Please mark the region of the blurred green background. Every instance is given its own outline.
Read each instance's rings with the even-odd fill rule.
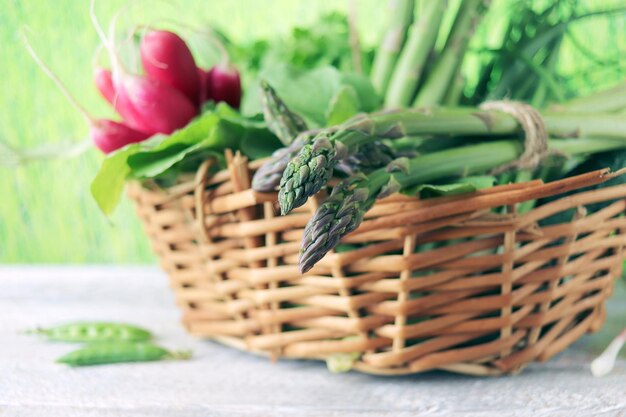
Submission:
[[[20,31],[28,27],[30,40],[43,59],[90,112],[98,116],[111,116],[111,112],[92,85],[92,61],[99,42],[89,20],[89,0],[0,0],[0,59],[4,64],[0,84],[0,140],[16,148],[28,149],[44,144],[56,146],[66,142],[78,142],[87,136],[87,125],[29,56],[20,40]],[[103,157],[95,150],[90,150],[78,158],[34,163],[15,168],[0,168],[0,263],[131,263],[154,262],[148,243],[129,203],[125,202],[109,220],[99,212],[89,193],[89,185]],[[148,24],[171,18],[195,26],[211,23],[237,41],[288,34],[292,26],[313,23],[320,14],[333,10],[347,10],[347,0],[198,0],[156,1],[100,0],[97,4],[98,16],[106,23],[120,8],[129,7],[123,13],[123,22]],[[609,18],[591,18],[574,26],[563,47],[560,71],[582,93],[612,85],[625,77],[619,61],[626,49],[626,29],[622,15]],[[382,29],[385,2],[381,0],[358,0],[359,27],[364,45],[374,45]],[[476,40],[483,43],[502,30],[504,19],[500,18],[513,0],[493,0],[492,11],[480,29]],[[582,2],[593,8],[624,6],[624,1],[588,1]],[[470,58],[464,65],[470,70],[473,64]]]

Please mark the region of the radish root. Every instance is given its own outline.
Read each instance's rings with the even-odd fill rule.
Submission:
[[[72,105],[74,107],[81,113],[90,124],[94,123],[94,119],[90,114],[76,99],[69,91],[62,81],[58,77],[39,56],[33,47],[28,38],[26,31],[31,31],[26,28],[24,28],[21,34],[21,38],[29,54],[41,69],[54,83],[61,92]]]

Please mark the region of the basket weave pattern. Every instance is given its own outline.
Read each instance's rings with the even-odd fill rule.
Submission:
[[[228,169],[210,176],[208,160],[193,178],[165,190],[133,183],[128,189],[163,269],[168,274],[189,333],[273,357],[323,358],[337,352],[360,352],[355,369],[375,374],[404,374],[436,369],[482,375],[516,372],[533,360],[545,361],[571,344],[586,332],[598,329],[605,319],[604,301],[611,293],[614,279],[621,274],[626,223],[626,186],[578,192],[521,214],[515,213],[520,203],[594,185],[612,176],[603,170],[547,184],[538,181],[500,186],[466,195],[423,200],[397,195],[379,201],[367,214],[359,229],[342,239],[347,250],[329,254],[303,277],[298,271],[297,258],[303,229],[322,195],[284,218],[277,215],[276,194],[251,191],[249,178],[259,162],[248,163],[244,157],[227,153]],[[569,222],[540,227],[540,220],[566,210]],[[606,207],[589,214],[586,205],[607,201]]]

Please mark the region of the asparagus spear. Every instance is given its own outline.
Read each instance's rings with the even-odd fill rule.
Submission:
[[[376,140],[372,135],[374,124],[368,116],[360,116],[349,121],[337,131],[333,128],[325,130],[316,135],[311,143],[305,144],[295,157],[288,163],[281,178],[278,199],[282,215],[286,214],[296,207],[300,206],[305,203],[308,197],[318,192],[332,176],[334,168],[339,161],[347,157],[346,148],[341,139],[348,142],[352,141],[357,142],[370,143]]]
[[[273,153],[272,157],[256,171],[252,180],[252,188],[257,191],[262,192],[270,192],[278,188],[284,171],[291,160],[296,157],[305,144],[312,143],[313,133],[309,132],[304,132],[296,138],[294,142],[287,147],[281,148]],[[358,152],[345,159],[341,160],[336,167],[337,170],[347,175],[351,175],[359,171],[369,172],[374,169],[384,166],[393,160],[396,156],[394,151],[388,146],[380,142],[374,142],[363,145],[359,148]],[[403,155],[408,152],[402,152]]]
[[[409,36],[393,73],[385,99],[385,107],[390,108],[405,107],[409,105],[413,97],[429,54],[433,48],[438,34],[442,18],[447,5],[447,0],[430,0],[424,4],[423,13],[411,27]],[[416,12],[419,7],[416,3]]]
[[[587,96],[578,97],[563,104],[556,104],[551,107],[555,110],[570,112],[579,112],[583,113],[590,112],[614,112],[626,108],[626,81],[608,89],[593,93]]]
[[[523,151],[521,144],[514,140],[502,140],[450,149],[416,157],[409,160],[407,172],[390,172],[386,168],[379,169],[366,176],[360,173],[343,181],[334,189],[329,197],[318,209],[305,228],[299,260],[300,272],[305,273],[338,244],[341,238],[357,228],[362,221],[365,213],[372,206],[376,199],[390,182],[394,182],[396,188],[405,188],[425,182],[449,177],[482,173],[518,158]],[[612,138],[586,138],[584,139],[559,139],[550,141],[550,148],[570,155],[593,153],[626,148],[626,142]]]
[[[459,69],[466,51],[469,41],[482,17],[487,8],[489,0],[463,0],[458,12],[449,36],[443,50],[425,83],[420,90],[414,103],[414,106],[429,106],[439,104],[443,99],[449,86],[453,81]]]
[[[273,132],[281,141],[286,146],[274,152],[269,162],[260,167],[256,172],[252,180],[252,188],[261,192],[271,192],[279,185],[282,174],[290,160],[294,158],[305,145],[311,142],[314,135],[314,131],[308,132],[306,122],[298,115],[291,111],[268,83],[263,80],[260,85],[262,106],[265,120],[269,130]]]
[[[286,146],[274,152],[269,161],[258,169],[252,180],[252,188],[261,192],[271,192],[279,186],[282,174],[290,160],[297,156],[301,149],[312,141],[315,131],[307,131],[307,126],[303,119],[289,109],[267,82],[261,81],[261,95],[265,120],[270,130],[279,137]],[[383,166],[390,162],[393,158],[393,151],[383,144],[377,142],[363,146],[356,154],[345,160],[340,168],[344,172],[349,174],[361,169],[369,170]],[[351,120],[358,121],[359,116]]]
[[[341,143],[330,139],[328,132],[323,132],[317,135],[313,143],[305,145],[294,159],[288,163],[280,181],[280,188],[278,198],[282,215],[286,214],[294,208],[300,206],[305,203],[309,196],[313,195],[325,185],[332,176],[334,165],[345,156],[344,147]]]
[[[274,191],[279,184],[288,163],[297,156],[304,146],[312,142],[314,135],[312,132],[304,132],[296,137],[292,143],[285,147],[279,149],[274,152],[268,162],[262,165],[255,173],[251,183],[252,189],[261,192],[269,192]]]
[[[300,132],[307,130],[306,122],[298,115],[291,111],[277,94],[275,90],[264,80],[260,84],[262,107],[265,121],[269,130],[276,135],[283,144],[287,146],[291,144]]]
[[[389,16],[388,27],[380,46],[377,50],[374,60],[371,73],[371,80],[373,85],[380,95],[384,95],[386,90],[406,36],[406,31],[412,19],[414,0],[388,0]]]
[[[283,215],[305,203],[308,197],[318,192],[332,176],[334,168],[341,159],[356,153],[361,146],[384,138],[395,139],[407,136],[432,135],[489,135],[516,134],[519,129],[518,122],[511,115],[494,111],[485,111],[474,108],[460,108],[458,109],[433,109],[426,112],[407,110],[380,113],[361,117],[357,120],[321,133],[302,149],[287,165],[280,182],[279,202]],[[626,121],[619,115],[590,115],[555,113],[545,113],[544,119],[548,133],[557,137],[604,136],[626,138]]]
[[[372,184],[363,173],[359,173],[341,182],[335,186],[327,200],[321,204],[308,224],[304,232],[299,262],[299,267],[302,273],[311,269],[326,253],[334,248],[342,237],[356,229],[361,222],[365,213],[375,203],[375,195],[371,194],[369,185]]]
[[[394,152],[390,147],[379,141],[360,146],[358,152],[339,162],[336,169],[346,174],[351,175],[359,171],[369,172],[370,171],[385,166],[397,157]]]
[[[465,77],[461,74],[457,72],[457,75],[448,89],[445,96],[442,101],[443,106],[458,106],[461,102],[464,97],[464,90],[466,83]]]
[[[312,144],[314,137],[321,131],[309,130],[300,133],[291,144],[274,152],[270,159],[257,170],[252,180],[252,188],[257,191],[268,192],[275,190],[280,184],[281,178],[290,161],[297,157],[306,145]],[[359,170],[369,171],[385,165],[395,158],[394,151],[379,141],[364,144],[353,154],[347,158],[343,158],[344,154],[340,154],[337,162],[341,161],[341,165],[337,168],[348,175]],[[366,116],[359,115],[344,124],[345,131],[342,138],[346,139],[352,136],[371,135],[372,123]],[[324,135],[329,135],[333,128],[324,130]],[[323,147],[319,146],[315,149],[322,152]]]

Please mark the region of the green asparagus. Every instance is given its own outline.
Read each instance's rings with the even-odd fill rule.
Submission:
[[[523,151],[521,142],[513,140],[501,140],[445,150],[413,158],[408,162],[408,171],[379,169],[366,176],[360,173],[339,183],[326,201],[322,203],[305,228],[299,260],[299,267],[302,273],[307,272],[321,259],[338,244],[341,238],[358,227],[367,211],[381,194],[390,182],[395,183],[394,189],[403,189],[422,183],[451,177],[483,173],[518,158]],[[626,142],[613,138],[551,139],[550,149],[571,155],[593,153],[626,148]]]
[[[269,130],[276,135],[283,144],[287,146],[292,143],[299,134],[307,129],[306,122],[298,115],[290,110],[281,99],[273,88],[265,81],[261,81],[260,90],[261,88],[261,101],[265,121]]]
[[[420,89],[414,103],[416,107],[440,104],[444,98],[449,87],[453,82],[460,67],[468,45],[471,38],[477,26],[487,9],[490,0],[463,0],[460,7],[445,46],[442,52],[431,71],[431,75]]]
[[[296,157],[305,145],[311,143],[315,133],[306,132],[299,135],[292,143],[285,147],[279,149],[274,152],[267,162],[262,165],[254,174],[251,185],[255,191],[264,192],[270,192],[275,190],[279,185],[284,172],[289,162]]]
[[[301,133],[288,147],[281,148],[274,152],[270,159],[257,170],[254,175],[252,181],[252,187],[255,191],[264,192],[270,192],[276,190],[279,186],[282,175],[290,161],[297,156],[301,149],[308,143],[312,141],[314,134],[310,132]],[[336,167],[337,170],[347,175],[351,175],[358,171],[363,171],[368,172],[374,169],[384,166],[393,160],[396,156],[391,148],[381,142],[373,142],[361,146],[357,152],[353,155],[340,161]]]
[[[369,172],[370,171],[385,166],[391,162],[396,156],[394,152],[390,147],[379,141],[370,143],[360,146],[356,153],[340,161],[336,167],[337,170],[349,175],[351,175],[359,171]]]
[[[278,198],[282,215],[286,214],[294,208],[303,205],[309,197],[318,191],[327,183],[331,176],[338,159],[343,159],[345,146],[331,138],[329,132],[323,132],[317,135],[313,143],[304,145],[296,157],[288,163],[281,178]]]
[[[308,197],[318,192],[332,176],[334,168],[341,159],[353,155],[364,145],[384,138],[393,139],[415,135],[482,135],[486,137],[519,133],[519,124],[513,116],[502,112],[481,110],[474,108],[461,108],[457,109],[432,109],[427,111],[409,110],[386,112],[361,117],[347,125],[324,131],[316,136],[311,144],[306,145],[287,165],[280,182],[279,201],[283,215],[305,203]],[[547,113],[543,115],[548,133],[556,137],[600,136],[626,138],[626,120],[618,115]]]
[[[355,229],[361,222],[365,213],[375,203],[375,195],[370,192],[371,181],[363,173],[358,173],[335,186],[327,200],[321,204],[309,222],[304,232],[299,260],[299,269],[303,273],[311,269],[325,254],[336,246],[341,238]]]
[[[382,96],[386,90],[391,78],[399,54],[402,49],[408,27],[412,19],[414,4],[414,0],[388,0],[389,10],[389,16],[388,27],[380,46],[377,50],[371,72],[371,80],[373,85]]]
[[[410,104],[419,83],[429,55],[435,44],[441,23],[447,4],[447,0],[430,0],[423,3],[421,16],[416,16],[416,20],[411,27],[406,44],[401,53],[393,73],[385,99],[385,107],[390,108],[406,107]],[[417,14],[418,4],[415,9]]]

